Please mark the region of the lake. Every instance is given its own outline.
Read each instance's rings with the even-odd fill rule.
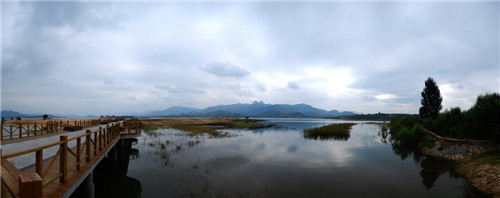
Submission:
[[[142,187],[141,197],[357,197],[457,197],[480,196],[463,178],[454,171],[455,163],[418,155],[404,149],[393,147],[388,139],[388,134],[381,131],[379,124],[360,122],[353,126],[348,139],[340,140],[331,139],[323,140],[308,139],[303,136],[303,129],[347,121],[319,119],[265,119],[265,124],[276,124],[276,127],[256,130],[222,130],[229,133],[228,137],[212,138],[208,136],[188,136],[184,132],[173,129],[162,129],[146,131],[131,144],[133,153],[128,164],[126,175],[139,181]]]

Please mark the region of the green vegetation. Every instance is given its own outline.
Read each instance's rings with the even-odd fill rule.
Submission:
[[[18,116],[17,115],[16,120],[20,121],[21,119],[22,118]]]
[[[44,120],[48,119],[49,116],[46,114],[45,114],[42,116]]]
[[[442,108],[442,97],[441,97],[439,88],[434,80],[430,77],[425,81],[425,87],[421,93],[422,98],[421,101],[422,106],[419,110],[419,114],[421,118],[425,119],[426,118],[431,118],[435,119]]]
[[[304,137],[310,139],[315,139],[326,140],[330,139],[341,140],[347,141],[349,139],[350,135],[350,130],[353,125],[356,125],[356,123],[343,123],[339,124],[332,124],[320,127],[317,127],[304,130]]]
[[[5,122],[5,118],[3,117],[1,117],[1,124],[4,124]]]
[[[492,94],[479,95],[476,102],[469,110],[463,111],[458,107],[452,108],[441,113],[438,116],[435,120],[431,119],[422,120],[425,127],[440,135],[445,136],[462,138],[483,139],[490,139],[500,141],[500,96],[497,92]]]
[[[172,128],[188,132],[189,135],[196,135],[206,133],[214,137],[229,137],[230,135],[222,133],[217,130],[224,129],[254,129],[272,127],[272,125],[263,125],[256,123],[262,120],[247,119],[221,118],[184,118],[180,119],[141,119],[142,124],[142,128],[147,130],[163,128]]]
[[[418,119],[410,117],[400,118],[392,120],[389,126],[392,139],[393,138],[395,146],[417,147],[421,145],[426,139],[424,130],[422,126],[418,123]]]

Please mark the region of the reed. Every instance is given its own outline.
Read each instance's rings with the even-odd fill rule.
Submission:
[[[342,123],[338,124],[334,124],[326,125],[321,127],[317,127],[304,130],[304,137],[310,139],[315,139],[326,140],[330,139],[347,141],[349,139],[350,135],[350,130],[353,125],[356,125],[356,123]]]

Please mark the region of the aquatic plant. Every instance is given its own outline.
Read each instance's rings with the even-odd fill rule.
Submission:
[[[326,140],[330,139],[347,141],[349,139],[350,135],[350,130],[353,125],[356,125],[356,123],[343,123],[339,124],[334,124],[326,125],[321,127],[317,127],[304,130],[304,137],[308,139],[315,139]]]

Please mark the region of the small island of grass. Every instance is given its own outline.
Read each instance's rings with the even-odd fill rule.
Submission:
[[[334,124],[326,125],[321,127],[317,127],[304,130],[304,137],[310,139],[314,139],[326,140],[330,139],[347,141],[350,136],[350,130],[353,125],[356,125],[356,123],[342,123],[338,124]]]
[[[254,129],[271,127],[274,125],[264,125],[257,123],[263,120],[249,119],[223,118],[170,118],[166,119],[140,119],[142,124],[143,129],[149,130],[153,129],[166,128],[172,128],[184,131],[188,133],[188,135],[197,135],[205,133],[215,137],[219,137],[222,133],[217,130],[222,129]]]

